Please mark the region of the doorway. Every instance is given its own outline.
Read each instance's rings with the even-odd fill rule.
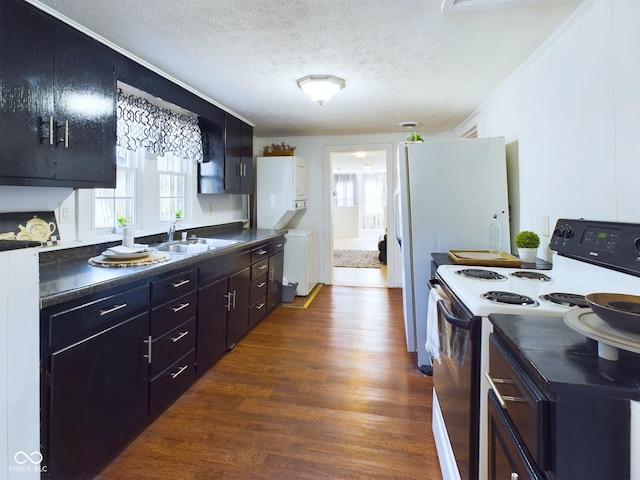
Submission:
[[[348,150],[330,153],[331,177],[331,213],[333,284],[338,285],[373,287],[385,287],[387,283],[387,254],[386,245],[387,217],[387,150],[364,150]]]

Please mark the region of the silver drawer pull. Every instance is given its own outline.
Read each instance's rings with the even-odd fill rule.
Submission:
[[[262,309],[265,305],[264,301],[263,303],[262,303],[257,306],[257,310],[258,310]]]
[[[180,332],[180,334],[176,337],[172,337],[171,339],[174,343],[178,341],[182,338],[189,334],[189,331],[184,331],[186,332]]]
[[[283,244],[281,243],[275,245],[276,248],[280,248],[283,247]]]
[[[177,288],[186,284],[190,283],[190,280],[186,279],[172,284],[173,289],[174,288]]]
[[[258,267],[260,270],[263,270],[269,267],[266,265],[262,265]]]
[[[147,339],[144,340],[144,343],[147,343],[147,354],[142,356],[148,359],[148,364],[151,364],[152,354],[152,337],[150,334]]]
[[[174,313],[176,313],[189,306],[191,304],[188,302],[186,303],[184,303],[177,307],[173,307],[172,309]]]
[[[261,288],[265,286],[266,284],[266,282],[262,282],[256,286],[259,288]]]
[[[111,308],[99,311],[99,315],[102,316],[109,314],[127,307],[126,303],[118,305],[117,305]]]
[[[494,391],[502,409],[507,409],[506,401],[515,402],[522,402],[526,403],[528,399],[521,397],[515,397],[511,396],[503,395],[497,390],[496,383],[509,384],[513,384],[514,382],[510,380],[497,378],[495,379],[491,378],[488,372],[485,372],[485,376],[491,388]]]
[[[174,379],[179,376],[182,372],[188,368],[188,365],[185,365],[180,367],[176,373],[170,373],[170,374],[173,380]]]
[[[267,251],[263,249],[262,249],[261,249],[255,253],[258,253],[256,254],[263,255],[267,253]]]

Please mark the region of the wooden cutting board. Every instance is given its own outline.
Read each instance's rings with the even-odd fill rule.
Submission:
[[[504,252],[492,253],[487,250],[449,250],[448,254],[454,263],[464,265],[491,266],[495,266],[516,267],[521,265],[522,261],[518,258],[510,254]]]

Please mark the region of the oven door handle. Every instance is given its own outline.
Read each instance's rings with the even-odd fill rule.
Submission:
[[[435,288],[440,285],[440,281],[434,276],[432,276],[428,279],[427,283],[427,286],[431,289]]]
[[[472,321],[468,320],[461,319],[448,312],[444,300],[438,300],[437,305],[438,310],[444,317],[448,322],[457,327],[461,328],[465,330],[471,330]]]

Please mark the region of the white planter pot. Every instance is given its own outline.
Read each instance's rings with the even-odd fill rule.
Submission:
[[[535,263],[536,261],[537,252],[537,248],[518,248],[519,256],[520,259],[525,263]]]

